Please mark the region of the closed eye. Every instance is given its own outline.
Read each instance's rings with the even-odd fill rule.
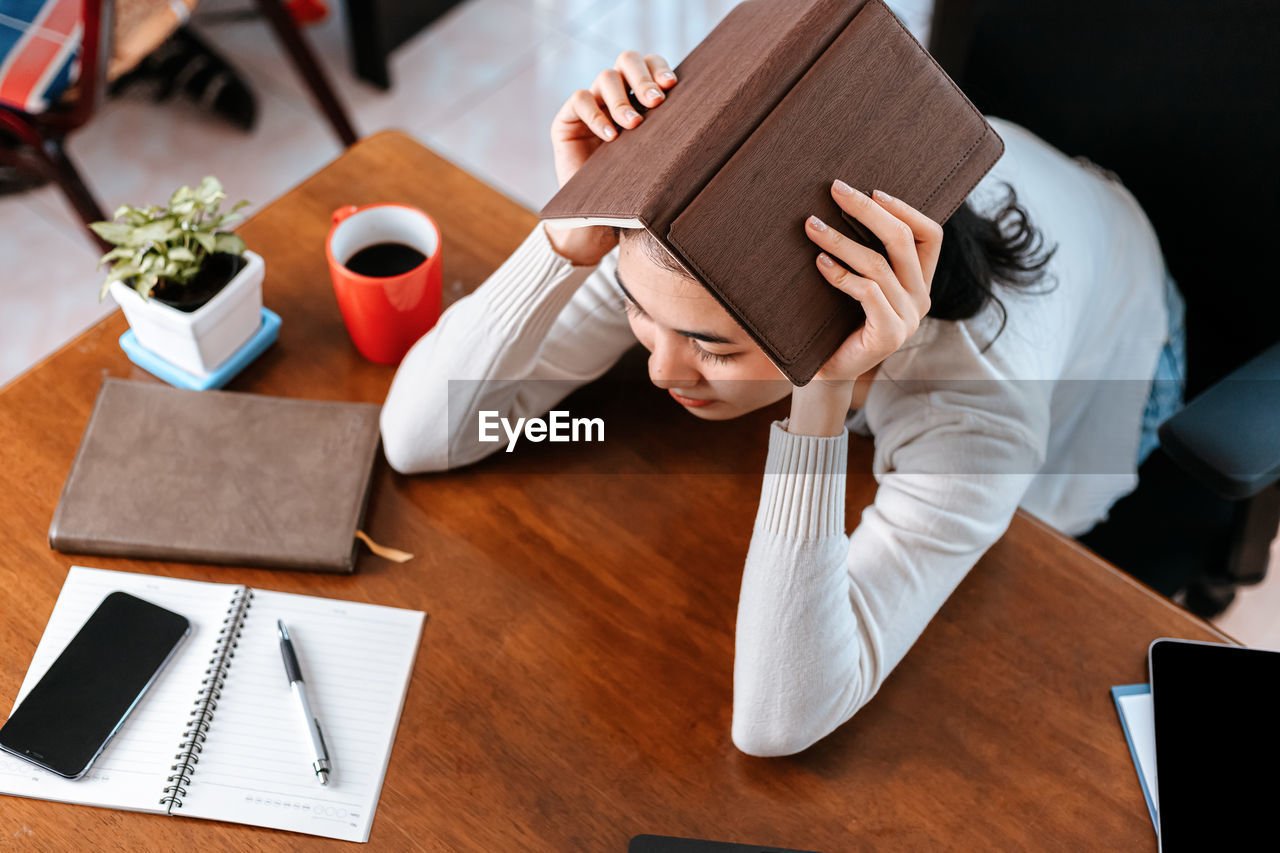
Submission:
[[[624,298],[623,302],[624,308],[629,316],[638,317],[643,317],[647,318],[647,314],[637,305],[629,299]]]
[[[695,351],[699,358],[710,363],[722,364],[728,362],[734,358],[736,354],[722,354],[710,352],[702,347],[694,340],[690,339]]]
[[[648,319],[652,319],[637,302],[623,283],[620,274],[615,271],[615,278],[624,298],[624,306],[629,314]],[[674,329],[675,333],[693,339],[716,344],[734,345],[733,341],[725,337],[717,335],[711,332]]]

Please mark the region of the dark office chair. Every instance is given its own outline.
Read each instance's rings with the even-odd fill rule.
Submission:
[[[1280,513],[1280,327],[1280,277],[1276,233],[1280,195],[1280,112],[1275,103],[1280,79],[1280,4],[1267,0],[1224,0],[1211,6],[1186,0],[938,0],[929,49],[981,110],[1023,125],[1070,155],[1082,155],[1117,173],[1146,209],[1187,305],[1188,406],[1160,429],[1161,445],[1140,468],[1138,489],[1115,504],[1108,518],[1079,540],[1167,596],[1183,591],[1190,609],[1207,617],[1229,605],[1238,585],[1260,581]]]

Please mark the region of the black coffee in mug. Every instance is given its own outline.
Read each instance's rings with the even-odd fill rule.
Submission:
[[[358,274],[370,277],[388,277],[400,275],[413,269],[426,260],[426,255],[412,247],[401,243],[385,242],[371,245],[355,252],[345,264],[346,268]]]

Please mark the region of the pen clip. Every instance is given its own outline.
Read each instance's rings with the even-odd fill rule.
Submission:
[[[317,718],[313,717],[313,719],[316,732],[320,742],[321,752],[323,754],[319,757],[326,762],[329,762],[329,755],[326,742],[325,742],[322,729]]]
[[[280,647],[287,679],[290,684],[304,681],[295,651],[292,643],[282,622],[278,620],[278,624],[281,634]]]

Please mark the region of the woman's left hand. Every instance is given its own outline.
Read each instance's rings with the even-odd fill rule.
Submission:
[[[830,190],[839,207],[867,227],[884,244],[888,258],[840,233],[836,228],[811,215],[805,223],[806,234],[822,249],[814,263],[833,286],[859,301],[866,315],[866,322],[853,332],[817,373],[812,383],[794,390],[789,431],[807,434],[832,435],[842,429],[855,381],[901,347],[912,336],[930,307],[930,289],[940,254],[942,226],[905,203],[878,190],[871,197],[837,179]],[[857,272],[850,272],[831,259],[832,255]]]
[[[836,228],[811,215],[806,222],[806,234],[822,249],[816,260],[818,268],[832,285],[858,300],[866,315],[866,323],[851,334],[814,377],[819,380],[852,381],[898,350],[915,331],[930,308],[930,289],[940,253],[942,237],[941,226],[909,205],[876,189],[871,197],[837,179],[830,190],[839,207],[866,226],[886,247],[888,258],[840,233]],[[830,260],[830,255],[840,259],[859,274],[852,273]]]

